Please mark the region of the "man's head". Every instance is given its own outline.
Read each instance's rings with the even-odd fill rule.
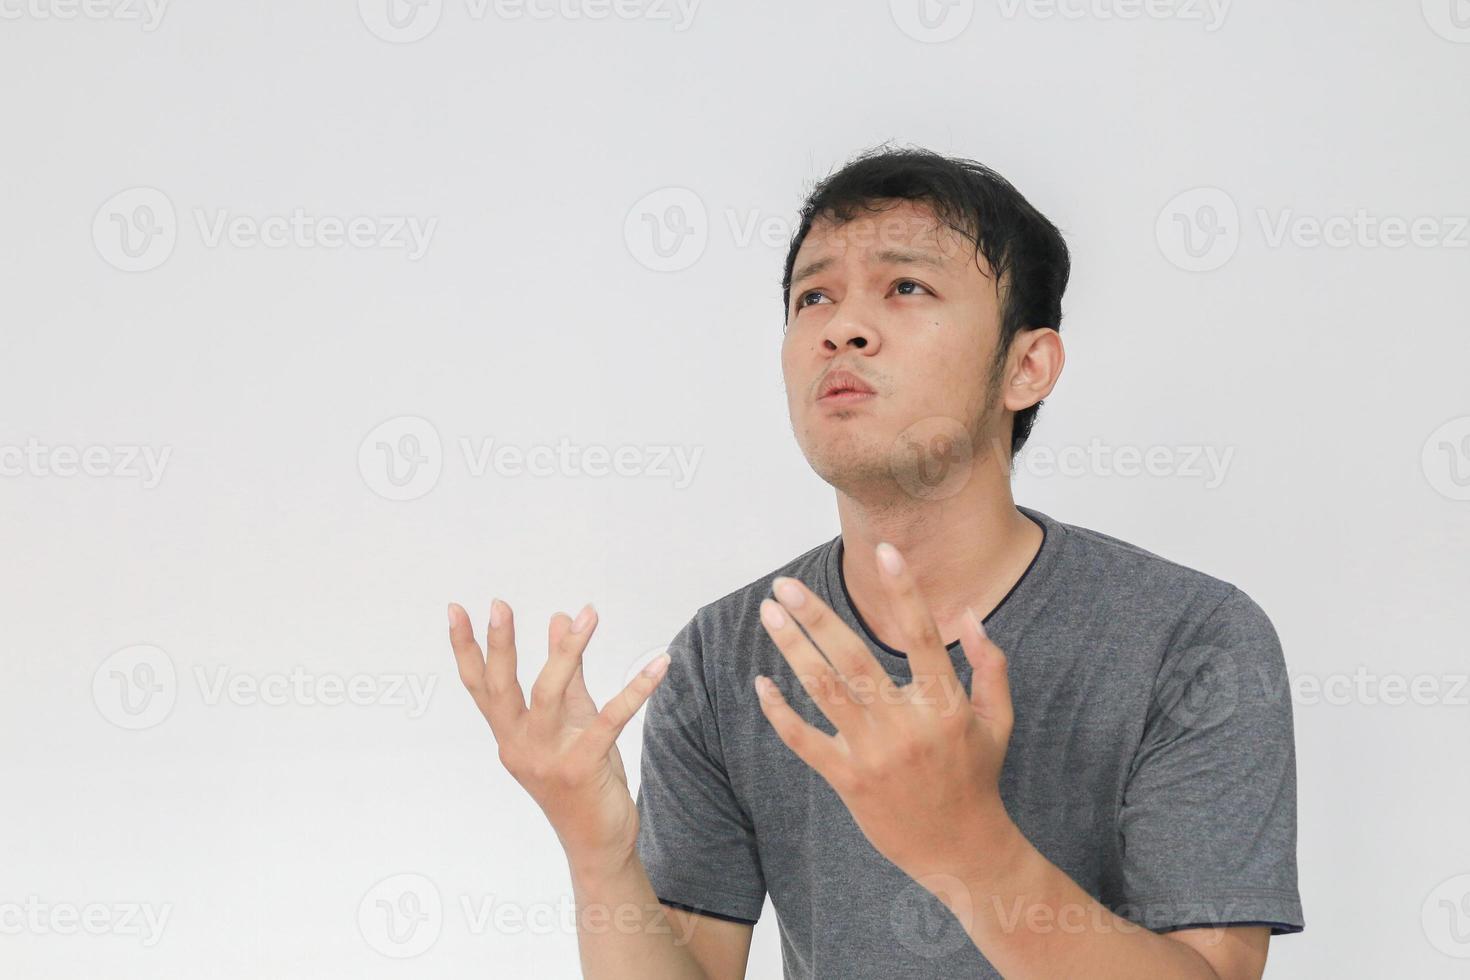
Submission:
[[[839,489],[874,479],[892,480],[909,454],[904,443],[931,440],[949,425],[950,435],[967,437],[974,455],[998,450],[1007,461],[1027,440],[1041,399],[1049,394],[1062,365],[1061,300],[1069,277],[1069,254],[1060,232],[1002,177],[978,163],[921,150],[876,150],[864,153],[817,185],[805,201],[786,261],[783,289],[786,323],[782,360],[793,427],[804,453],[820,475]],[[874,391],[874,395],[821,398],[824,382],[850,371]]]

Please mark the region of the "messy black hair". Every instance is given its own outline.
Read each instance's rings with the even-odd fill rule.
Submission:
[[[1047,327],[1059,330],[1062,316],[1061,302],[1070,274],[1070,254],[1060,231],[999,174],[974,160],[947,157],[921,148],[896,149],[880,146],[865,151],[816,184],[801,207],[799,225],[790,243],[783,278],[783,311],[789,322],[791,281],[796,256],[814,221],[822,217],[846,224],[861,210],[877,211],[899,199],[927,204],[938,219],[973,243],[977,259],[982,256],[995,276],[1000,305],[1000,339],[992,372],[1000,371],[1014,337],[1025,329]],[[1029,436],[1041,402],[1014,414],[1011,441],[1011,455],[1019,451]]]

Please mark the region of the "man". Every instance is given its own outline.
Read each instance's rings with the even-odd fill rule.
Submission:
[[[778,915],[786,977],[1244,978],[1262,975],[1270,936],[1303,929],[1295,866],[1295,763],[1290,702],[1261,680],[1285,670],[1276,634],[1260,607],[1234,586],[1012,502],[1009,467],[1064,365],[1059,323],[1070,258],[1060,233],[1005,180],[981,165],[917,150],[877,150],[861,156],[813,189],[785,265],[782,363],[794,432],[811,466],[835,489],[841,534],[695,613],[662,656],[599,712],[582,682],[581,657],[597,619],[591,607],[551,619],[549,657],[526,702],[517,683],[510,607],[495,601],[484,656],[461,606],[450,605],[451,637],[463,679],[491,724],[505,765],[541,805],[567,852],[578,907],[581,959],[587,978],[741,978],[754,924],[768,894]],[[649,696],[638,801],[632,800],[613,739]],[[611,926],[633,909],[637,928]]]

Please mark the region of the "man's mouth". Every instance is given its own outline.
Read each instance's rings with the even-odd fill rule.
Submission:
[[[838,390],[823,396],[820,400],[825,403],[847,403],[867,400],[876,397],[872,392],[863,392],[851,390]]]
[[[819,401],[849,403],[876,397],[874,389],[858,375],[846,370],[839,369],[831,372],[824,378],[820,388]]]

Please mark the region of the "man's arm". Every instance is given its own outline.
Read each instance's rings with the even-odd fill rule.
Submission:
[[[588,605],[575,622],[560,612],[549,623],[549,659],[532,687],[529,708],[517,678],[514,627],[510,606],[497,602],[493,606],[484,655],[462,606],[448,606],[450,637],[462,680],[494,732],[501,762],[542,808],[565,850],[572,875],[582,967],[587,980],[731,980],[743,976],[750,942],[751,927],[687,913],[672,913],[658,901],[636,850],[638,814],[616,745],[617,736],[662,680],[669,657],[657,658],[599,711],[590,697],[583,678],[582,655],[597,621],[595,611]]]
[[[754,927],[660,904],[642,862],[635,856],[619,865],[601,868],[572,866],[574,897],[578,911],[579,946],[583,976],[592,980],[620,980],[625,977],[667,977],[671,980],[742,980],[745,975]],[[628,914],[620,917],[615,910],[628,909]],[[601,913],[602,909],[613,910],[613,914]]]
[[[978,821],[962,836],[977,852],[995,855],[982,866],[944,880],[935,875],[935,894],[956,916],[980,951],[1006,977],[1087,976],[1103,979],[1148,976],[1210,980],[1259,980],[1265,968],[1270,928],[1264,925],[1191,928],[1159,934],[1120,916],[1101,904],[1039,852],[1008,819],[988,825]]]
[[[707,980],[743,980],[746,974],[754,927],[749,924],[701,915],[670,906],[663,906],[677,936],[688,936],[688,948],[703,970]]]
[[[1262,925],[1237,925],[1219,928],[1181,929],[1165,934],[1170,938],[1190,946],[1206,959],[1221,978],[1234,977],[1260,978],[1263,974],[1270,940],[1270,927]]]

